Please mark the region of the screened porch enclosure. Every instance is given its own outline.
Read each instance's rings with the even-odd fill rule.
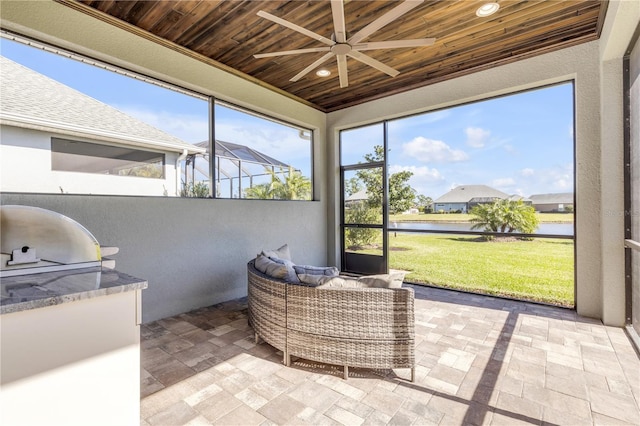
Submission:
[[[254,189],[255,195],[260,195],[257,188],[269,186],[275,177],[284,177],[291,172],[300,172],[290,165],[244,145],[216,140],[214,160],[212,164],[210,158],[209,141],[204,141],[194,145],[208,149],[205,154],[194,154],[187,156],[184,163],[182,185],[185,196],[207,197],[214,195],[208,192],[211,180],[214,184],[216,198],[256,198],[247,193],[247,189]],[[270,198],[264,196],[258,198]]]

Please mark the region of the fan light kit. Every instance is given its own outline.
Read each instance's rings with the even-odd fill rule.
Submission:
[[[497,12],[499,8],[499,4],[495,2],[492,2],[484,4],[476,10],[476,15],[479,17],[487,17]]]
[[[329,70],[325,69],[321,69],[316,72],[316,74],[317,76],[322,77],[327,77],[331,75],[331,73]]]
[[[261,17],[300,33],[321,42],[327,46],[275,52],[255,54],[254,58],[262,58],[309,53],[327,52],[324,55],[295,75],[289,80],[295,82],[330,59],[335,56],[337,61],[339,78],[341,88],[348,87],[347,57],[357,60],[393,77],[399,74],[399,71],[361,52],[361,51],[381,49],[407,48],[429,46],[435,42],[435,38],[430,38],[406,40],[395,40],[375,42],[361,42],[373,33],[423,3],[425,0],[406,0],[391,10],[367,25],[348,39],[344,13],[344,0],[331,0],[334,33],[330,39],[262,10],[256,14]]]

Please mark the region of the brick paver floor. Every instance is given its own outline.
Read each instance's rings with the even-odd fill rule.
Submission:
[[[599,321],[579,316],[572,310],[416,286],[416,380],[411,384],[409,369],[377,370],[350,368],[349,380],[342,379],[342,367],[296,359],[289,368],[282,365],[282,353],[265,343],[255,344],[252,329],[247,325],[246,300],[237,300],[146,324],[141,327],[142,360],[141,425],[351,425],[396,424],[400,425],[517,424],[580,425],[640,425],[640,362],[623,329],[605,326]]]

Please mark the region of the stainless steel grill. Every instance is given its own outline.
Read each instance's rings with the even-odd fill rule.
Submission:
[[[71,270],[85,268],[98,267],[102,265],[101,249],[95,237],[79,223],[59,213],[37,207],[17,205],[2,205],[0,209],[0,250],[1,254],[0,277],[9,277],[46,272]]]

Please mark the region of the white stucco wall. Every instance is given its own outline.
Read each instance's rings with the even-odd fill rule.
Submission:
[[[0,200],[4,204],[26,204],[54,210],[75,219],[93,233],[101,244],[120,247],[116,268],[149,281],[149,288],[142,292],[143,323],[246,295],[246,263],[262,249],[276,248],[285,243],[290,244],[294,262],[321,265],[327,264],[327,243],[325,165],[325,114],[246,80],[226,73],[201,62],[51,1],[26,2],[22,1],[3,1],[0,10],[1,24],[3,28],[108,62],[260,112],[312,129],[314,133],[314,202],[304,202],[242,200],[227,200],[66,195],[2,194]]]
[[[159,179],[60,171],[52,170],[51,149],[51,138],[64,136],[31,129],[0,125],[0,192],[56,193],[83,194],[164,196],[165,192],[171,196],[176,196],[176,165],[177,153],[165,153],[165,178]],[[70,139],[77,141],[95,142],[74,137]]]
[[[640,2],[615,1],[611,3],[601,40],[576,46],[517,62],[328,114],[329,156],[334,165],[328,175],[330,187],[339,195],[339,165],[338,132],[342,129],[395,117],[442,108],[557,82],[573,80],[575,84],[576,144],[576,309],[582,315],[603,319],[605,324],[620,326],[624,324],[625,292],[624,288],[623,217],[606,213],[611,209],[622,211],[623,189],[622,170],[622,75],[621,66],[624,50],[640,20]],[[339,209],[336,201],[334,211],[330,212],[329,229],[336,230],[330,237],[330,246],[336,249],[329,255],[337,263],[339,259]]]
[[[58,195],[2,194],[0,200],[2,204],[18,204],[31,205],[56,211],[75,220],[87,228],[103,246],[119,246],[121,251],[114,257],[118,270],[149,281],[149,287],[142,292],[143,323],[210,305],[246,296],[246,263],[263,249],[274,249],[285,243],[289,244],[293,259],[296,263],[321,265],[326,263],[324,213],[321,202],[240,200],[186,199],[179,198]]]
[[[623,177],[623,156],[624,142],[623,125],[624,121],[623,108],[623,59],[634,33],[640,24],[640,1],[615,1],[610,3],[600,42],[600,68],[601,76],[600,87],[602,99],[600,107],[601,123],[601,140],[602,176],[601,183],[602,207],[601,214],[602,244],[601,248],[602,268],[602,319],[605,324],[623,325],[625,320],[625,306],[620,302],[625,300],[624,278],[625,274],[624,249],[624,195],[620,188]]]

